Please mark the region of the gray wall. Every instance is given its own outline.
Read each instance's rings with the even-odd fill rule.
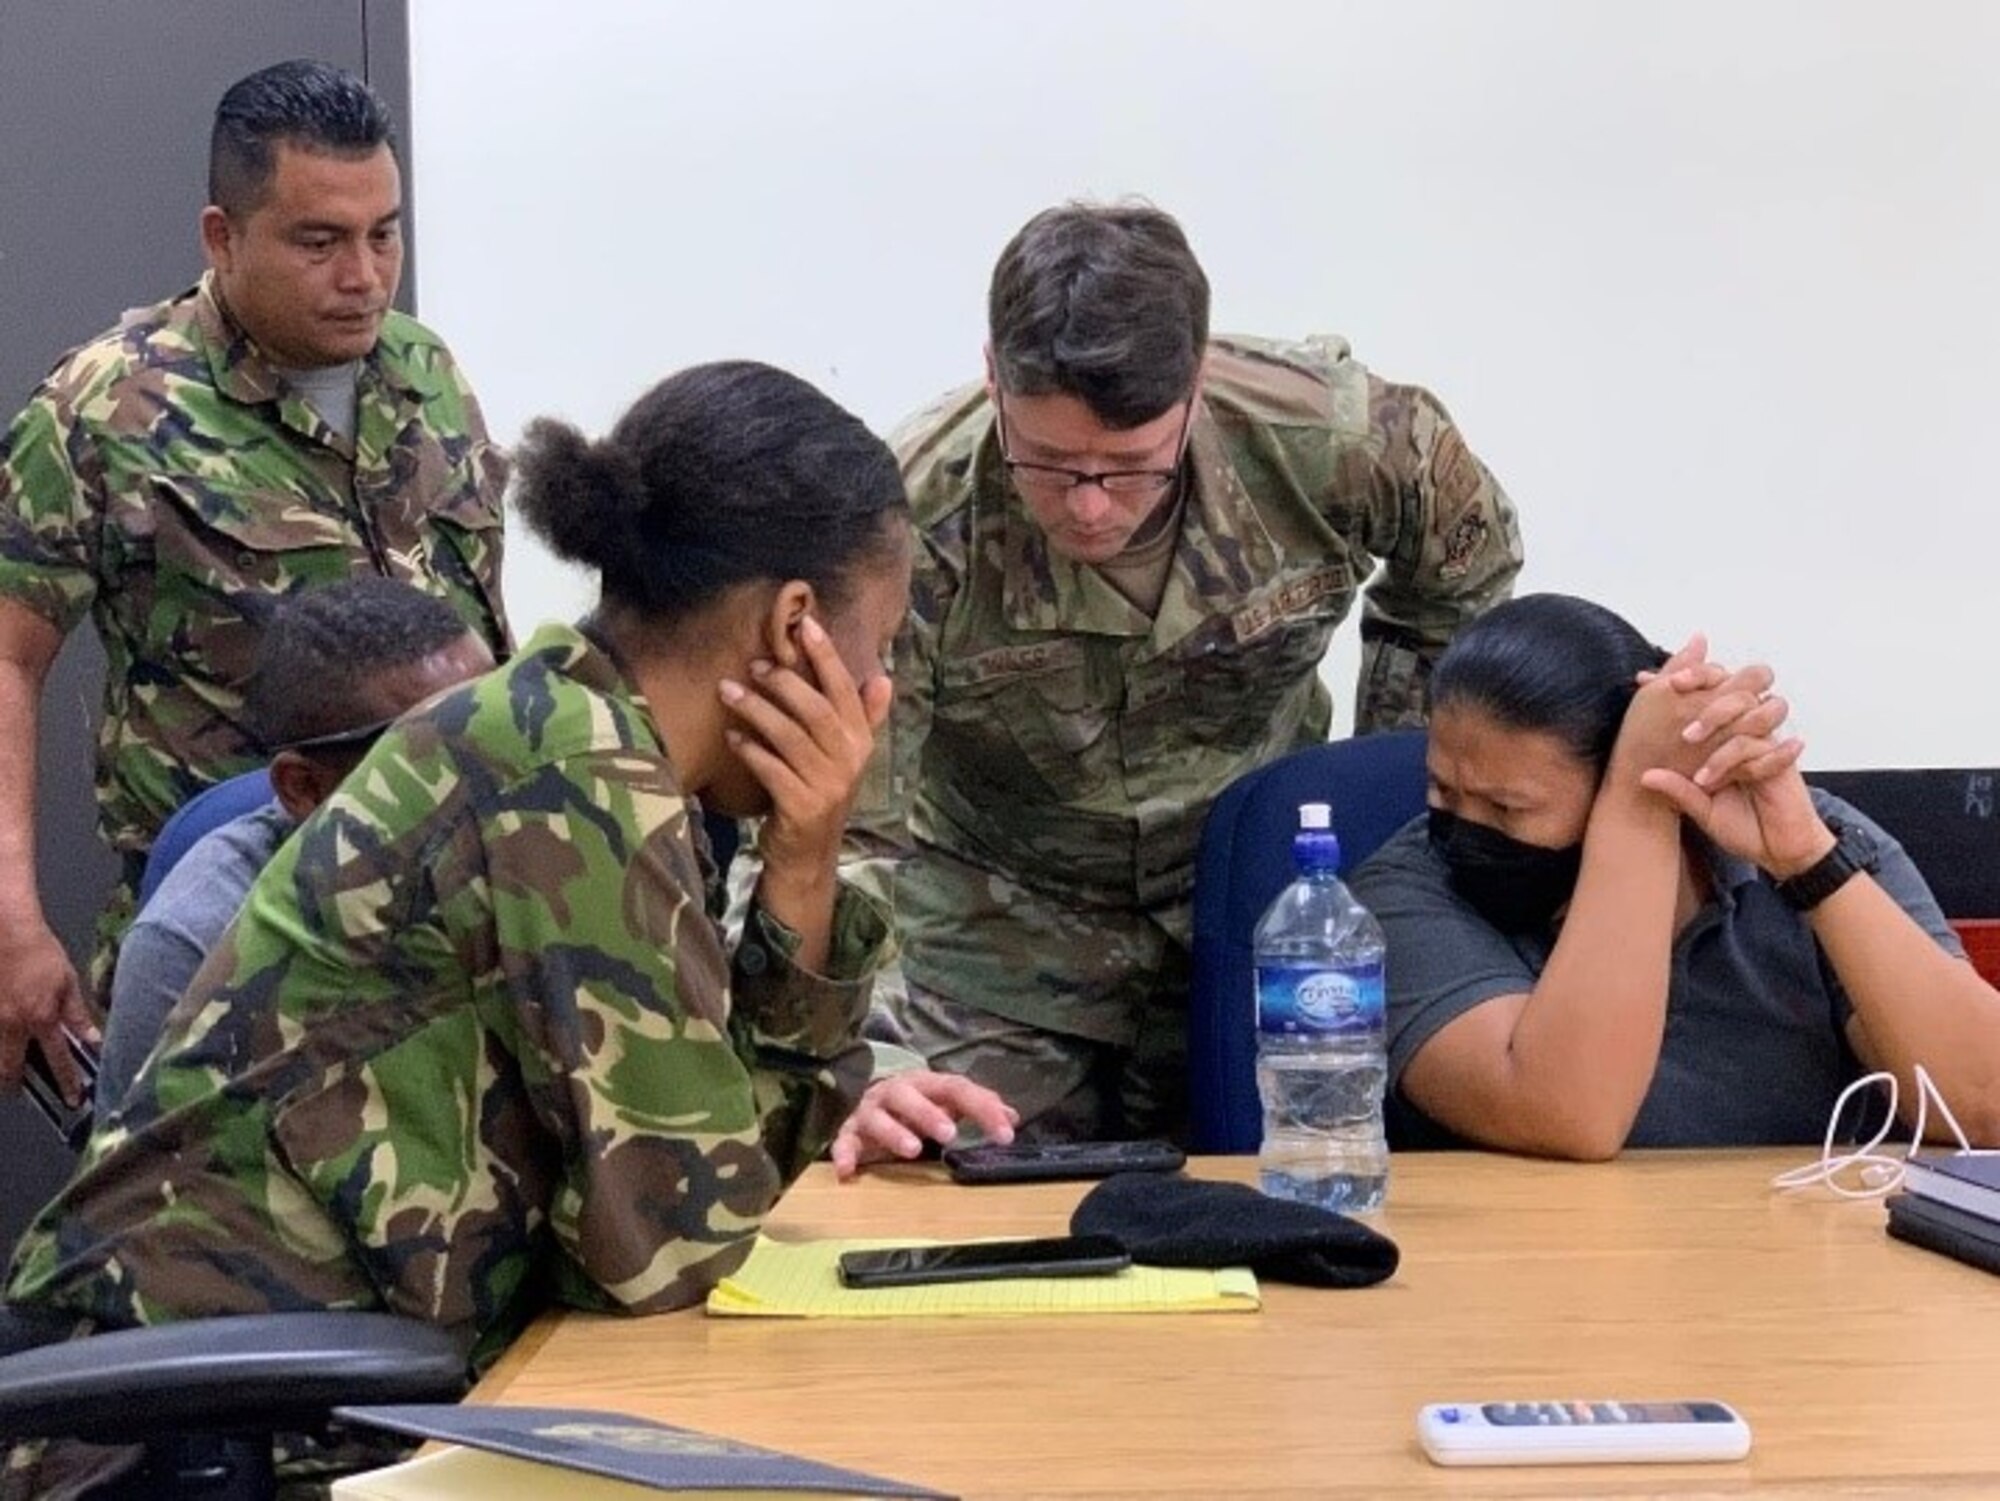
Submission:
[[[214,104],[228,84],[262,65],[308,55],[363,73],[390,102],[408,133],[408,19],[404,0],[3,0],[0,9],[0,406],[10,417],[62,352],[108,328],[123,309],[159,300],[190,284],[202,269],[196,221],[204,196],[207,131]],[[114,865],[96,834],[90,781],[105,656],[88,628],[74,633],[58,659],[42,704],[37,869],[44,909],[80,966],[88,958],[91,921],[111,879]],[[0,1100],[0,1248],[11,1247],[26,1217],[58,1187],[68,1162],[39,1116],[22,1100]],[[405,306],[415,277],[405,273]]]

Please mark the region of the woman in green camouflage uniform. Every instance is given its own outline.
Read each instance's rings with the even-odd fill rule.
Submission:
[[[600,443],[550,420],[531,425],[519,458],[521,511],[558,553],[600,571],[602,605],[579,626],[544,626],[506,666],[406,714],[263,872],[233,928],[195,979],[121,1110],[102,1124],[75,1178],[23,1241],[7,1297],[105,1326],[289,1309],[387,1309],[451,1328],[480,1370],[547,1304],[645,1314],[692,1304],[741,1260],[780,1189],[829,1143],[869,1077],[859,1031],[887,924],[834,874],[842,824],[892,691],[881,664],[907,607],[908,511],[894,458],[861,423],[804,382],[765,366],[737,362],[686,370],[648,392]],[[698,798],[728,815],[763,815],[761,876],[733,956],[707,907],[713,872],[698,848]]]

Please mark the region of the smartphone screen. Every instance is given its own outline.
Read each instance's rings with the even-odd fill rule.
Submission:
[[[842,1253],[838,1272],[844,1285],[859,1288],[1007,1278],[1112,1274],[1130,1265],[1130,1255],[1119,1241],[1109,1236],[1093,1235],[903,1247]]]

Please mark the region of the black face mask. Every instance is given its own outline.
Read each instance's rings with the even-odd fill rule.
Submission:
[[[1449,868],[1453,889],[1498,929],[1511,933],[1547,930],[1557,912],[1572,896],[1581,865],[1582,841],[1561,849],[1526,844],[1489,827],[1457,817],[1441,808],[1429,809],[1429,842]]]

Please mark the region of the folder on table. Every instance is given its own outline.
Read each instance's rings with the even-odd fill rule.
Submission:
[[[1903,1188],[1909,1193],[1946,1204],[1991,1221],[2000,1221],[2000,1152],[1972,1151],[1952,1153],[1932,1153],[1910,1158],[1904,1165]]]
[[[660,1497],[765,1497],[783,1501],[810,1496],[915,1498],[919,1501],[953,1501],[944,1493],[623,1414],[579,1409],[413,1404],[343,1407],[334,1414],[343,1421],[472,1447],[450,1448],[332,1483],[332,1501],[537,1501],[555,1494],[567,1501],[660,1501]]]
[[[821,1318],[1255,1311],[1261,1303],[1256,1281],[1248,1268],[1190,1269],[1135,1265],[1115,1274],[1084,1277],[1036,1277],[853,1290],[840,1283],[836,1262],[844,1251],[921,1243],[908,1240],[825,1240],[789,1243],[760,1236],[743,1265],[710,1293],[706,1309],[711,1315]]]

